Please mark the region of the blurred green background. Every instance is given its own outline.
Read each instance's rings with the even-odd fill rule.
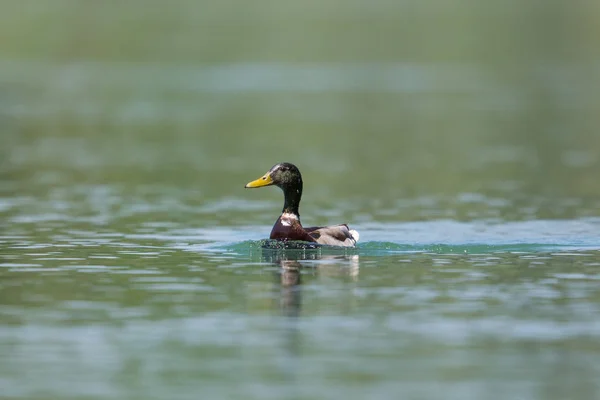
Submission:
[[[125,187],[159,182],[201,191],[205,200],[238,195],[264,200],[273,198],[272,193],[244,193],[238,189],[279,161],[297,162],[304,174],[312,200],[304,202],[308,212],[337,207],[378,220],[377,211],[386,209],[385,218],[408,220],[433,217],[419,212],[422,202],[399,204],[398,199],[420,199],[433,195],[443,216],[465,219],[483,217],[516,219],[576,217],[598,214],[600,190],[600,133],[600,60],[596,42],[600,34],[600,5],[589,1],[370,1],[222,1],[58,1],[2,0],[0,18],[0,112],[4,144],[3,169],[19,190],[34,190],[38,181],[60,184],[121,182]],[[456,196],[462,193],[476,193],[509,202],[500,212],[462,210]]]

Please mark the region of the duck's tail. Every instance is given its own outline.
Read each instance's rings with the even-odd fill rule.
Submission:
[[[360,236],[359,234],[356,230],[352,229],[348,231],[349,232],[352,238],[355,242],[355,243],[359,241]]]

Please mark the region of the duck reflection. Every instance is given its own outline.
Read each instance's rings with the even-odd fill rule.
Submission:
[[[282,314],[291,317],[298,317],[301,307],[301,286],[300,288],[302,274],[301,273],[302,266],[297,260],[286,260],[282,259],[279,260],[280,270],[276,276],[280,283],[280,307]]]
[[[291,317],[299,317],[302,306],[302,288],[303,276],[312,279],[319,276],[348,277],[353,281],[358,281],[359,273],[359,255],[355,254],[331,255],[325,255],[320,252],[294,251],[280,251],[263,250],[262,261],[269,262],[279,267],[274,275],[275,281],[275,290],[279,292],[279,308],[282,314]]]
[[[284,318],[278,319],[281,326],[281,337],[283,341],[282,352],[288,358],[282,369],[289,380],[296,381],[296,370],[298,366],[295,361],[300,356],[305,345],[303,338],[301,326],[299,322],[302,314],[303,302],[303,286],[308,282],[312,285],[322,276],[341,278],[345,280],[357,281],[359,274],[359,256],[355,254],[323,254],[319,249],[300,250],[279,249],[275,250],[263,248],[260,257],[261,261],[270,263],[278,267],[272,275],[274,279],[272,292],[274,304],[273,309],[277,310],[277,314]],[[307,293],[319,296],[318,292],[310,291]]]

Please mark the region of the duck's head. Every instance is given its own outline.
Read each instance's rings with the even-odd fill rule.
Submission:
[[[296,166],[290,163],[285,162],[274,165],[265,175],[245,185],[245,188],[256,188],[274,185],[279,187],[285,192],[291,189],[296,189],[300,194],[302,190],[302,178],[300,172]]]

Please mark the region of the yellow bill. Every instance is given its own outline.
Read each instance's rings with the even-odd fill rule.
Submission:
[[[273,181],[270,175],[270,173],[266,173],[264,176],[248,183],[245,186],[245,188],[255,188],[260,187],[269,186],[273,184]]]

